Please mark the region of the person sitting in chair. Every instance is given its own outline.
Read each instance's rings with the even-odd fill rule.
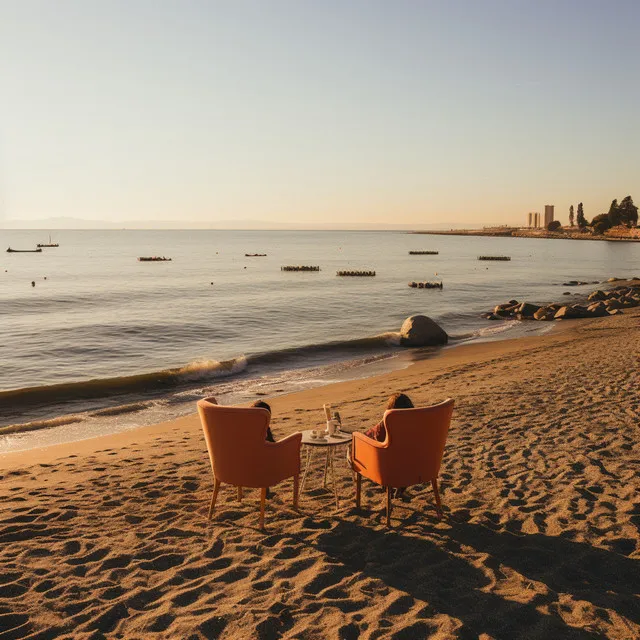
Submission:
[[[408,409],[415,408],[410,398],[405,393],[397,393],[390,396],[387,403],[386,410],[399,409]],[[365,435],[379,442],[383,442],[386,438],[386,430],[384,424],[384,420],[383,420],[365,432]]]
[[[261,400],[257,400],[250,406],[260,408],[266,409],[271,415],[271,408],[269,404]],[[275,440],[269,426],[267,426],[266,441],[271,442],[275,442]]]
[[[266,402],[261,400],[257,400],[250,406],[254,407],[266,409],[271,416],[271,409],[270,405]],[[275,440],[271,431],[270,426],[267,426],[266,441],[270,442],[275,443]],[[272,493],[272,489],[268,488],[266,497],[271,499]]]
[[[410,409],[414,408],[413,402],[405,393],[396,393],[389,397],[385,410],[400,409]],[[383,419],[365,432],[366,436],[379,442],[384,442],[387,434]],[[395,488],[395,498],[404,497],[405,487]],[[351,446],[350,444],[347,453],[347,459],[351,467]]]

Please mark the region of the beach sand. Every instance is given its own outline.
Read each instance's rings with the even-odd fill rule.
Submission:
[[[445,519],[437,521],[430,487],[412,487],[409,502],[396,501],[390,530],[384,526],[384,494],[380,488],[363,481],[363,511],[355,511],[353,484],[342,455],[337,464],[342,509],[335,511],[332,492],[322,489],[322,462],[318,455],[297,513],[291,507],[292,481],[277,486],[267,506],[265,533],[258,529],[258,490],[247,490],[240,505],[233,487],[222,487],[213,523],[206,521],[213,479],[197,415],[113,436],[0,457],[0,638],[395,638],[623,638],[640,638],[639,374],[640,309],[629,309],[622,316],[564,323],[546,336],[462,346],[399,371],[271,399],[275,437],[323,425],[322,403],[331,401],[350,429],[363,429],[379,421],[389,394],[405,390],[419,406],[454,397],[457,403],[440,476]]]

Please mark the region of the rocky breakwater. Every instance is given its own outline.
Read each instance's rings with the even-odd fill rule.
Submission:
[[[635,280],[627,285],[619,285],[607,290],[596,290],[588,295],[586,303],[569,305],[558,303],[540,305],[512,300],[496,306],[492,311],[481,314],[483,318],[494,320],[514,319],[523,320],[551,321],[553,320],[601,317],[623,313],[623,309],[636,307],[640,306],[640,283],[636,284]],[[617,281],[617,279],[610,279],[610,281]]]

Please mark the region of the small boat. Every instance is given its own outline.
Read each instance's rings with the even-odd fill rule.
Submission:
[[[267,255],[268,254],[257,253],[251,254],[245,253],[245,257],[266,257]]]
[[[138,257],[138,261],[145,262],[153,262],[172,261],[172,258],[168,258],[163,256],[162,257],[156,256],[151,256],[149,257]]]
[[[12,249],[10,246],[6,251],[9,253],[28,252],[34,252],[41,253],[42,249],[41,248],[37,248],[32,250],[20,250]]]
[[[59,247],[59,243],[52,243],[51,239],[51,235],[49,235],[49,243],[41,243],[37,244],[38,249],[39,248],[44,248],[42,247],[48,248]]]

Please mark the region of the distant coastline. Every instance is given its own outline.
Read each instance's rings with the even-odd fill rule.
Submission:
[[[595,241],[640,242],[640,228],[627,229],[623,231],[616,228],[599,235],[595,235],[589,232],[582,232],[575,228],[569,228],[565,230],[553,232],[541,229],[533,229],[510,227],[491,227],[480,229],[421,230],[414,230],[409,233],[416,234],[497,237],[508,237],[550,239],[588,240]]]

